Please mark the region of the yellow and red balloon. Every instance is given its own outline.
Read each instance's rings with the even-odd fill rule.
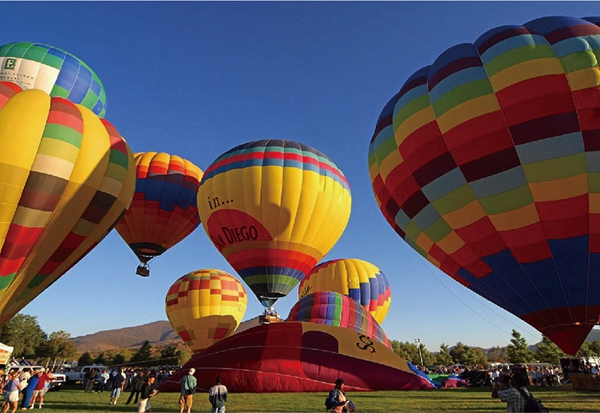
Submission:
[[[270,306],[278,299],[288,294],[299,282],[335,244],[343,232],[349,219],[351,204],[350,188],[344,175],[334,163],[322,153],[304,144],[282,140],[263,140],[246,143],[232,149],[217,158],[207,169],[201,182],[198,194],[198,206],[202,224],[213,243],[255,294],[264,306]]]
[[[35,89],[23,91],[16,84],[0,82],[0,326],[5,323],[88,253],[113,227],[131,201],[135,183],[135,171],[132,153],[124,140],[113,126],[84,107]]]
[[[166,298],[166,312],[170,323],[174,330],[193,352],[198,352],[231,335],[239,325],[245,313],[247,305],[247,295],[242,283],[229,273],[215,269],[202,269],[187,274],[178,279],[169,289]]]

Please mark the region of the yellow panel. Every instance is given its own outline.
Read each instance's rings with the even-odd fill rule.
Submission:
[[[427,106],[427,107],[415,113],[400,124],[396,128],[396,124],[394,122],[394,137],[396,141],[398,148],[402,142],[411,134],[423,126],[435,120],[435,115],[431,106]]]
[[[598,67],[591,67],[589,68],[581,69],[573,72],[567,73],[567,77],[571,90],[575,91],[583,89],[592,88],[596,88],[600,83],[600,71]]]
[[[437,120],[439,127],[442,133],[445,133],[460,124],[483,115],[497,111],[500,109],[495,95],[490,94],[471,99],[456,106],[450,109],[439,117]]]
[[[593,214],[600,214],[600,193],[590,193],[589,196],[590,213]]]
[[[486,214],[478,200],[475,200],[459,209],[444,215],[443,217],[450,227],[456,229],[465,227],[477,221],[486,216]]]
[[[513,65],[490,77],[490,81],[493,88],[496,92],[525,80],[547,75],[560,74],[564,74],[564,70],[559,59],[555,58],[542,58],[538,59],[530,60]]]
[[[548,181],[528,184],[535,201],[537,202],[561,200],[575,197],[588,193],[587,174],[581,174],[575,176]]]
[[[391,172],[404,162],[401,153],[397,150],[392,154],[388,154],[384,160],[379,164],[379,171],[382,178],[385,181]]]
[[[455,252],[465,245],[463,240],[454,232],[450,232],[449,234],[437,243],[437,244],[445,253],[449,255]]]
[[[425,251],[430,251],[431,248],[434,244],[434,242],[423,232],[422,231],[415,241],[415,243]]]
[[[491,222],[498,231],[507,231],[524,227],[539,222],[540,220],[535,204],[530,204],[518,209],[502,213],[501,214],[489,215]]]

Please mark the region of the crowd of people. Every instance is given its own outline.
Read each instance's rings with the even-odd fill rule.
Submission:
[[[21,410],[33,409],[37,400],[39,409],[43,408],[44,398],[46,393],[50,387],[50,383],[54,378],[51,371],[47,371],[44,367],[34,368],[25,368],[20,371],[17,369],[12,369],[0,378],[0,393],[4,395],[4,401],[2,405],[2,413],[15,413],[20,401]]]

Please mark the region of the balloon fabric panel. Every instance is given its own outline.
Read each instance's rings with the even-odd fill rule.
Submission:
[[[390,225],[418,252],[454,279],[537,328],[568,353],[574,354],[598,319],[600,312],[600,288],[594,279],[597,250],[597,178],[600,161],[595,137],[600,136],[600,120],[596,115],[600,96],[597,59],[600,49],[600,28],[582,19],[548,16],[519,26],[503,26],[488,31],[472,44],[457,45],[442,53],[433,64],[418,71],[410,77],[382,111],[369,149],[369,169],[377,202]]]
[[[74,103],[81,104],[100,116],[104,116],[106,108],[106,97],[103,85],[92,69],[76,57],[58,48],[38,43],[21,42],[19,43],[10,43],[0,47],[0,80],[14,82],[25,88],[33,88],[42,90],[51,95],[67,98]]]
[[[205,230],[215,245],[264,305],[270,305],[278,298],[287,295],[333,245],[342,233],[348,220],[350,211],[350,194],[347,182],[343,174],[325,155],[305,145],[289,141],[270,140],[251,142],[234,148],[222,155],[209,166],[201,183],[198,198],[199,211]]]
[[[7,321],[82,258],[108,233],[130,202],[133,192],[134,178],[133,157],[127,145],[112,125],[100,119],[88,109],[61,98],[52,98],[40,90],[28,90],[15,94],[5,101],[0,111],[0,186],[10,190],[2,192],[0,222],[0,326]],[[0,94],[7,90],[13,93],[15,89],[0,87]]]

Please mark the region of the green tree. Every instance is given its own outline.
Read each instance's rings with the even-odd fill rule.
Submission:
[[[13,356],[17,358],[23,357],[26,358],[31,358],[35,357],[37,349],[46,338],[46,335],[37,322],[37,316],[21,314],[17,314],[8,321],[4,326],[0,327],[0,338],[4,344],[14,347]]]
[[[600,357],[600,341],[597,341],[597,340],[589,344],[589,348],[591,355],[598,357]],[[584,344],[586,343],[588,342],[584,342]]]
[[[138,350],[131,358],[130,363],[135,364],[142,365],[149,361],[153,360],[152,351],[152,346],[147,339]]]
[[[558,364],[560,358],[565,356],[565,353],[555,344],[551,341],[545,336],[542,336],[542,341],[537,345],[537,349],[535,353],[537,361],[545,363]]]
[[[71,359],[77,355],[77,346],[71,339],[70,333],[60,330],[50,334],[50,336],[39,345],[36,352],[39,357],[46,357],[52,360]]]
[[[99,365],[106,365],[107,361],[106,357],[104,353],[100,353],[93,359],[93,363]]]
[[[437,354],[435,358],[435,364],[447,366],[453,364],[453,361],[452,357],[449,353],[449,346],[443,343],[440,346],[440,350]]]
[[[487,354],[488,362],[506,363],[509,359],[507,348],[508,347],[503,347],[495,346],[490,349]]]
[[[109,364],[115,366],[121,366],[129,362],[132,356],[131,351],[127,349],[122,348],[122,349],[113,350],[109,356],[110,361]]]
[[[486,368],[488,363],[488,359],[483,349],[481,348],[473,348],[472,350],[475,357],[475,363],[483,367],[484,368]]]
[[[450,355],[455,363],[463,364],[468,365],[475,365],[477,362],[477,358],[475,354],[471,348],[459,341],[449,352]]]
[[[182,365],[186,362],[191,358],[191,354],[187,351],[177,347],[177,346],[172,345],[164,347],[161,351],[159,358],[160,364],[169,365]]]
[[[78,361],[78,365],[79,367],[83,367],[89,365],[90,365],[93,363],[93,359],[89,352],[85,352],[79,357]]]
[[[535,362],[536,358],[535,357],[534,352],[529,349],[526,340],[517,331],[513,329],[512,332],[512,338],[509,345],[507,346],[507,350],[509,358],[509,362],[514,363],[524,363]]]

